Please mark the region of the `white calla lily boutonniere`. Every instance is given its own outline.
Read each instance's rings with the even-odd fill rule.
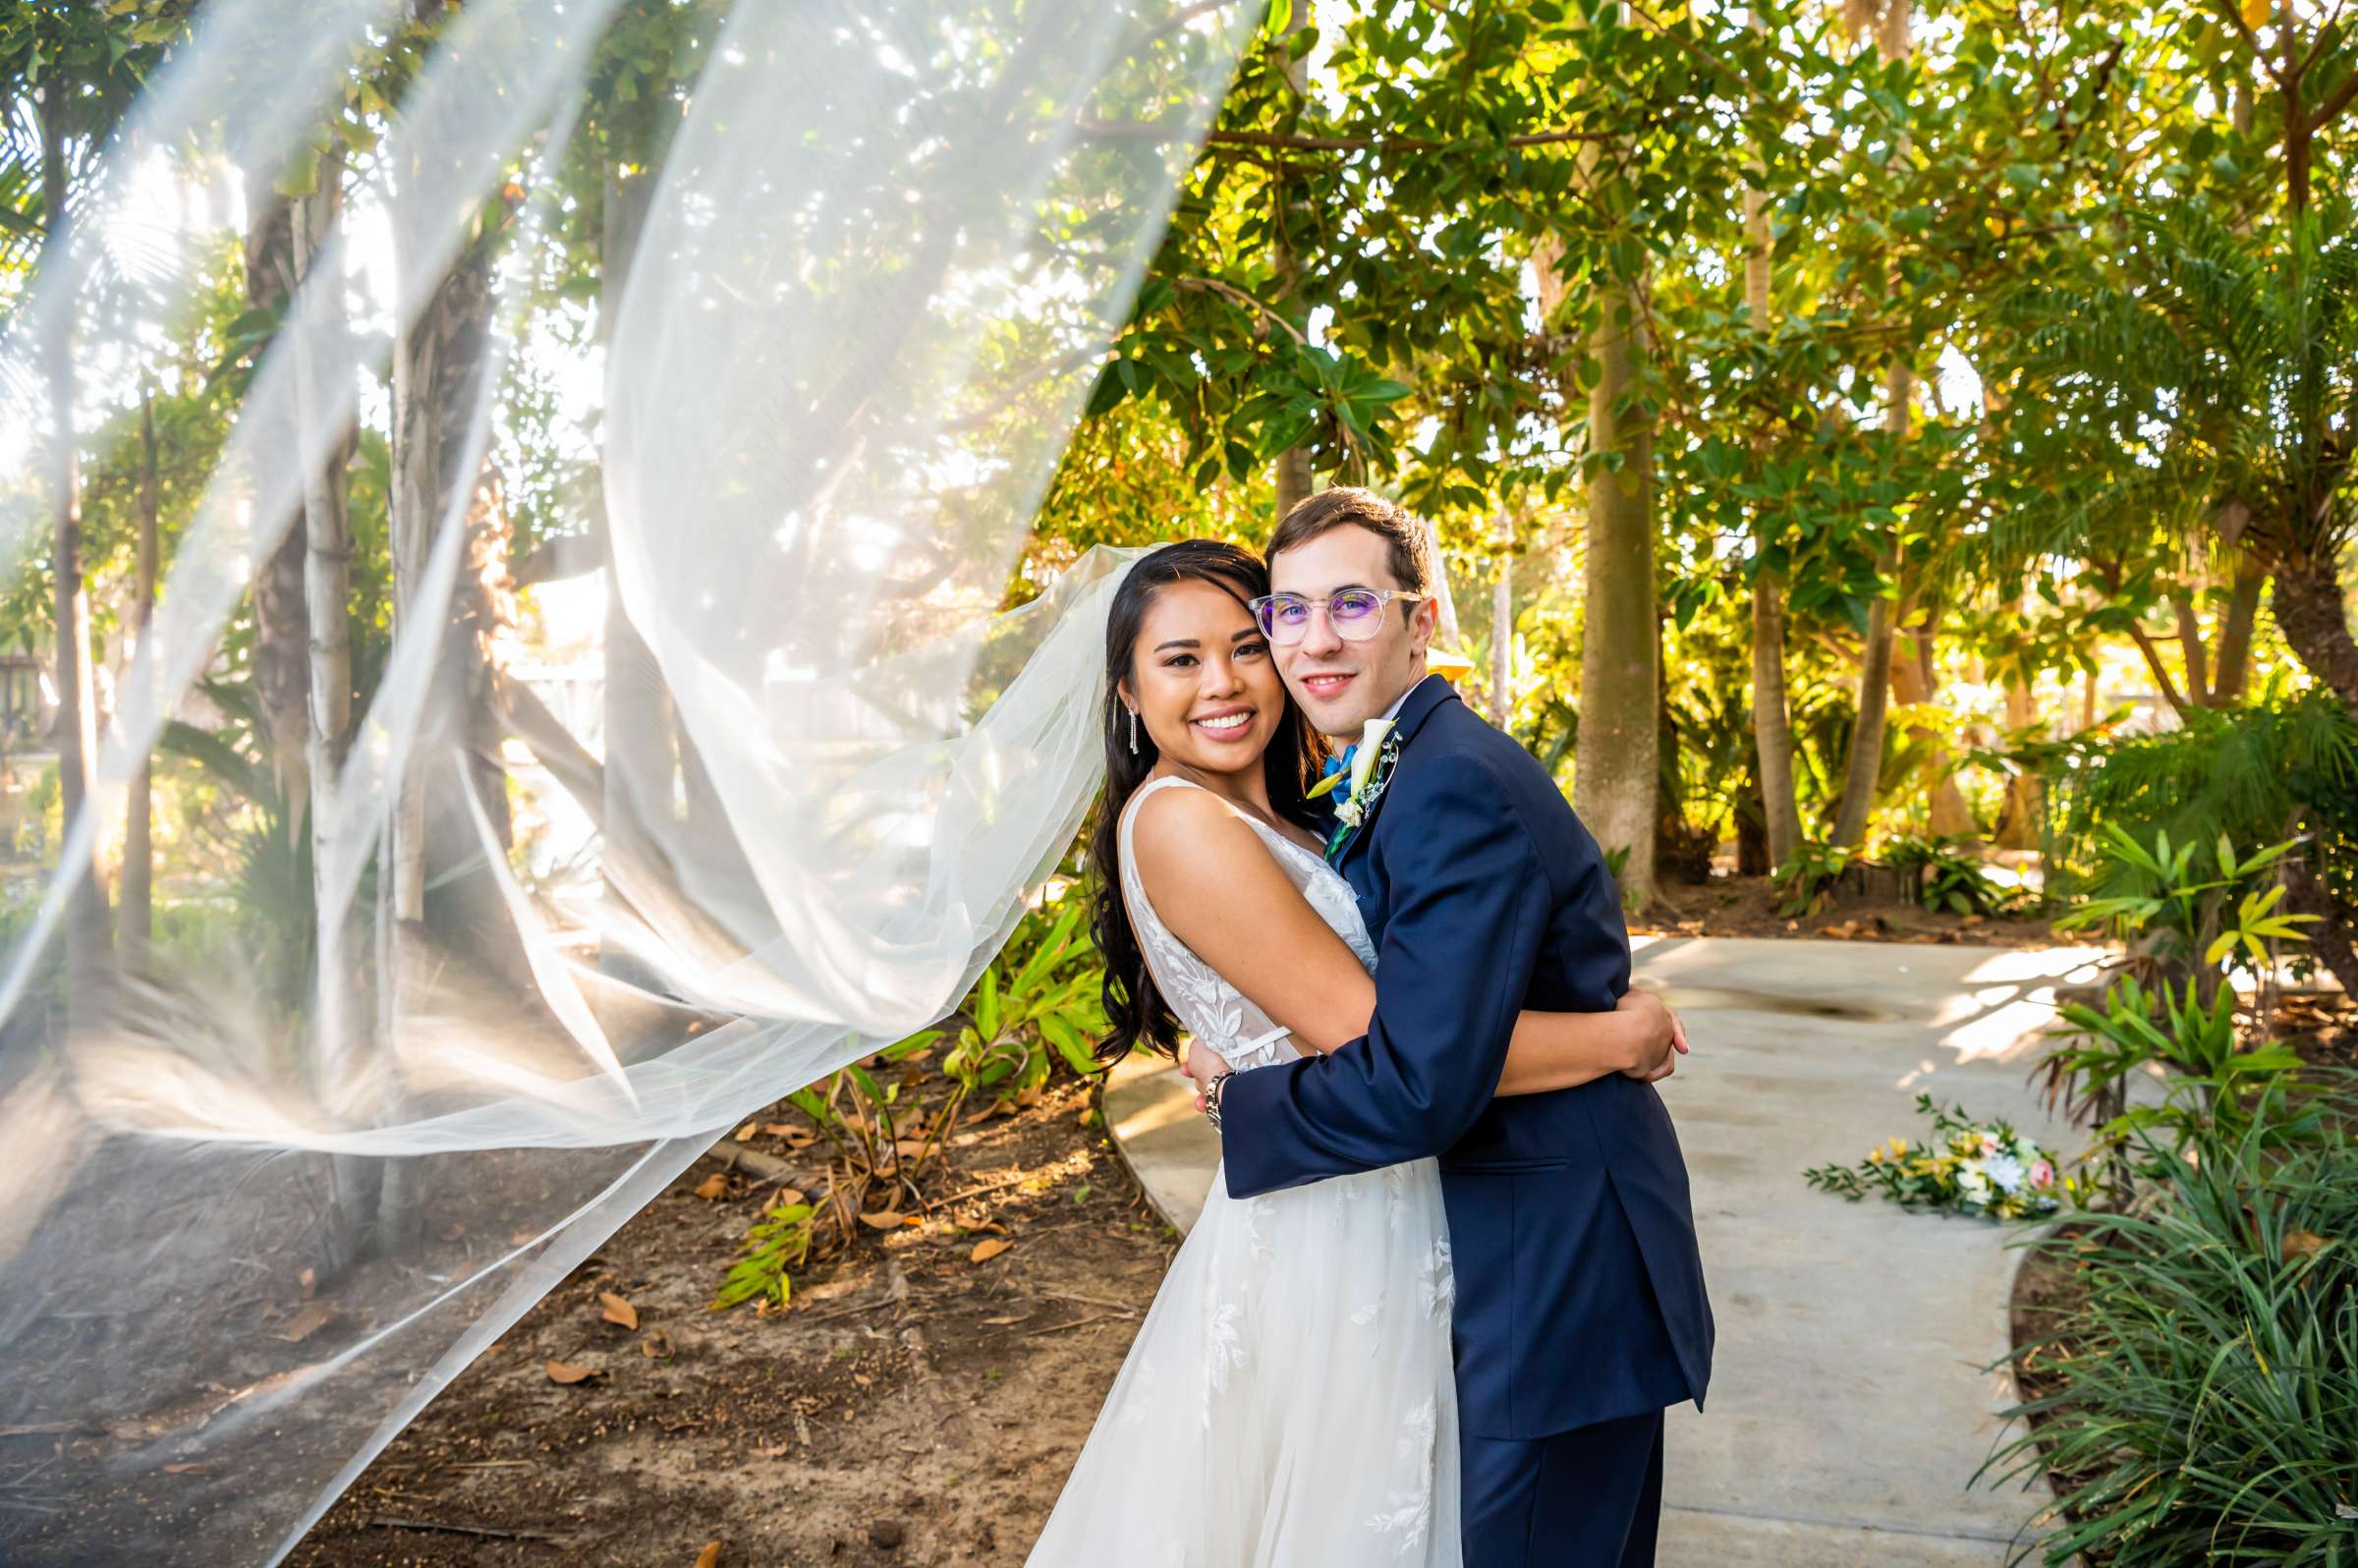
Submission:
[[[1342,789],[1341,798],[1333,805],[1337,826],[1325,849],[1325,857],[1332,863],[1350,837],[1365,821],[1368,813],[1386,786],[1399,749],[1392,736],[1396,721],[1381,719],[1369,721],[1359,742],[1347,749],[1341,757],[1329,760],[1325,777],[1307,794],[1314,799]]]

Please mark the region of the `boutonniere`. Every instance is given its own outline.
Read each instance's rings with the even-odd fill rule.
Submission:
[[[1378,719],[1367,724],[1361,740],[1327,762],[1322,780],[1307,793],[1312,800],[1342,789],[1343,793],[1333,809],[1338,825],[1325,846],[1325,859],[1334,861],[1352,833],[1360,827],[1387,785],[1399,752],[1392,719]]]

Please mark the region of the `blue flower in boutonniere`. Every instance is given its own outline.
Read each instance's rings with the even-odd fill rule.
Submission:
[[[1307,793],[1314,799],[1341,789],[1343,793],[1333,808],[1338,826],[1326,845],[1325,857],[1332,862],[1385,789],[1400,747],[1392,736],[1394,720],[1372,720],[1364,730],[1362,739],[1326,764],[1324,777]]]

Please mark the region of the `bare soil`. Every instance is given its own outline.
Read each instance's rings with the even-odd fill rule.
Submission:
[[[946,1168],[926,1167],[920,1183],[935,1205],[886,1232],[864,1225],[796,1276],[788,1309],[710,1311],[722,1274],[777,1186],[702,1159],[486,1352],[369,1467],[289,1559],[299,1566],[602,1564],[710,1568],[1020,1563],[1053,1503],[1179,1239],[1149,1211],[1109,1144],[1090,1089],[1060,1077],[1031,1104],[954,1134]],[[798,1149],[760,1127],[806,1123],[784,1103],[753,1119],[753,1147],[789,1161],[794,1185],[816,1193],[826,1182],[825,1144]]]

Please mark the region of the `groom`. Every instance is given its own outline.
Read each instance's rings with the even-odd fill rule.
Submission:
[[[1376,1007],[1366,1036],[1331,1054],[1207,1081],[1206,1105],[1223,1138],[1228,1192],[1238,1199],[1437,1154],[1455,1260],[1454,1348],[1459,1398],[1466,1568],[1612,1568],[1653,1562],[1661,1495],[1664,1408],[1705,1394],[1713,1337],[1679,1143],[1653,1085],[1616,1074],[1559,1092],[1492,1099],[1518,1011],[1609,1011],[1628,984],[1631,961],[1617,891],[1601,855],[1544,767],[1425,670],[1435,620],[1430,535],[1404,511],[1365,489],[1333,488],[1301,503],[1283,519],[1269,546],[1271,599],[1260,612],[1286,685],[1319,730],[1373,751],[1344,771],[1328,854],[1355,891],[1379,953]]]

